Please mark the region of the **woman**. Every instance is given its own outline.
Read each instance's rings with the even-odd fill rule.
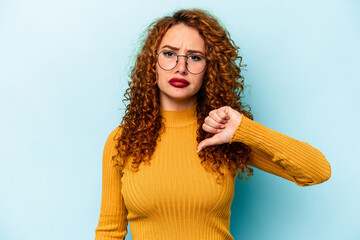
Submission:
[[[133,239],[233,239],[229,231],[230,219],[230,209],[233,197],[236,175],[240,178],[252,176],[252,166],[292,181],[301,186],[313,185],[326,181],[330,176],[330,166],[322,153],[308,144],[294,139],[272,130],[252,120],[252,114],[241,103],[240,98],[244,80],[240,74],[241,58],[237,52],[237,48],[227,33],[212,16],[202,10],[184,10],[176,12],[173,16],[161,18],[149,27],[148,35],[133,67],[130,86],[125,95],[129,103],[121,125],[112,132],[106,142],[103,155],[103,176],[101,212],[95,239],[124,239],[127,233],[127,224],[129,220]]]

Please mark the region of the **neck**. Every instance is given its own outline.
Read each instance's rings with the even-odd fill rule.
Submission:
[[[176,100],[169,102],[171,101],[161,101],[161,98],[160,100],[160,104],[163,109],[169,111],[180,111],[188,109],[194,106],[197,102],[196,103],[196,98],[193,99],[185,101],[179,100],[178,101]]]
[[[187,109],[183,110],[178,110],[174,111],[170,110],[166,110],[162,108],[160,108],[162,117],[165,119],[165,127],[181,127],[190,125],[197,124],[197,120],[196,103],[195,105]]]

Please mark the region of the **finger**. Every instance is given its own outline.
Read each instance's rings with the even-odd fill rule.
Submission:
[[[219,115],[219,111],[220,113],[221,111],[220,112],[218,108],[217,110],[213,110],[209,113],[209,117],[210,117],[214,120],[219,123],[225,123],[225,116],[227,116],[223,113],[222,115],[224,115],[224,117],[222,117]]]
[[[228,118],[228,117],[225,111],[225,108],[221,108],[217,110],[216,113],[217,114],[219,118],[221,118],[223,122],[226,122]]]
[[[199,144],[197,148],[197,152],[199,152],[206,147],[214,145],[216,145],[218,141],[216,137],[217,136],[212,136],[214,137],[208,138],[199,143]]]
[[[205,123],[202,125],[203,130],[207,132],[215,134],[221,132],[222,130],[223,129],[214,128],[210,126]]]
[[[220,114],[222,114],[222,118],[223,117],[227,120],[231,119],[230,118],[230,113],[231,107],[227,106],[224,106],[220,108],[217,110],[221,110],[219,111],[223,113]]]
[[[226,115],[226,119],[230,119],[230,113],[231,107],[227,106],[225,106],[225,110],[224,111]]]
[[[217,128],[222,129],[220,128],[225,128],[225,125],[223,123],[219,123],[215,121],[215,120],[210,117],[206,117],[204,122],[206,122],[204,123],[210,126],[210,127]]]

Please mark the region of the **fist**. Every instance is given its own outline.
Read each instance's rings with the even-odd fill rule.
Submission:
[[[213,145],[218,145],[226,143],[229,143],[234,133],[238,127],[242,118],[242,114],[228,106],[225,106],[211,111],[205,119],[204,123],[202,127],[204,131],[215,134],[210,138],[208,138],[199,143],[197,148],[197,152],[201,151],[205,147]]]

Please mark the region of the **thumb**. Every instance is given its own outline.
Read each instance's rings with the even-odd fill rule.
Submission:
[[[213,136],[213,137],[205,139],[199,143],[198,147],[197,148],[197,152],[199,152],[204,148],[208,146],[216,145],[217,143],[216,136]]]

